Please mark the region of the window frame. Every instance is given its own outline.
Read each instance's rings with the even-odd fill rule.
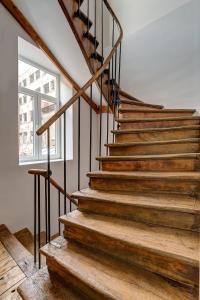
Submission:
[[[33,97],[33,133],[34,131],[33,140],[33,156],[27,157],[19,157],[19,163],[28,163],[26,162],[34,163],[38,162],[45,161],[48,155],[42,155],[42,136],[37,136],[36,131],[42,124],[41,104],[42,100],[46,100],[51,102],[56,105],[56,110],[60,109],[60,75],[51,71],[44,67],[22,56],[18,56],[18,61],[21,61],[27,64],[53,76],[56,80],[56,93],[55,97],[54,97],[29,89],[18,84],[18,95],[20,94],[27,95]],[[54,155],[51,154],[51,159],[53,160],[62,159],[61,142],[61,121],[58,119],[55,125],[55,129],[56,145],[55,143],[56,154]],[[19,109],[18,111],[18,120],[19,118]],[[28,113],[27,116],[28,118]]]

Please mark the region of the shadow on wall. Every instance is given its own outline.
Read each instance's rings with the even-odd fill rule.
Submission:
[[[132,93],[137,97],[143,100],[157,104],[162,104],[168,107],[183,107],[200,108],[199,98],[200,94],[199,84],[200,80],[200,0],[192,0],[191,2],[179,8],[160,19],[150,24],[141,30],[127,37],[123,44],[123,57],[122,84],[123,88]]]

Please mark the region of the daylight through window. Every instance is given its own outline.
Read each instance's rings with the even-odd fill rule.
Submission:
[[[56,112],[59,107],[59,76],[50,72],[39,66],[23,59],[19,59],[18,78],[18,84],[19,88],[18,97],[18,103],[19,107],[18,111],[19,145],[19,162],[43,160],[47,158],[47,137],[45,133],[41,138],[36,135],[36,130],[44,123]],[[50,143],[51,148],[50,151],[52,158],[60,158],[59,140],[60,134],[60,124],[58,122],[50,127],[50,134],[51,138]]]

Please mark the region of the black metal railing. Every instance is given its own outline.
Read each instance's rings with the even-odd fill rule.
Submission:
[[[101,65],[95,73],[79,91],[64,105],[44,124],[36,131],[39,136],[47,132],[47,170],[31,170],[28,172],[34,176],[34,253],[35,263],[37,260],[40,268],[41,260],[39,252],[41,245],[41,193],[40,189],[42,176],[44,179],[45,193],[45,217],[46,243],[51,243],[51,206],[53,201],[51,193],[51,184],[59,191],[57,195],[58,201],[58,218],[62,210],[61,194],[63,194],[63,208],[64,214],[72,210],[72,203],[78,205],[67,192],[67,159],[66,154],[67,144],[66,111],[74,104],[78,104],[77,123],[77,151],[78,155],[77,160],[77,189],[81,190],[81,136],[82,132],[81,127],[81,101],[81,97],[84,92],[90,95],[91,105],[88,106],[90,119],[88,131],[89,139],[89,160],[88,171],[93,171],[92,162],[96,155],[102,156],[102,142],[109,143],[110,137],[109,133],[110,129],[110,124],[112,121],[112,129],[115,129],[115,120],[119,113],[119,100],[121,72],[121,50],[122,30],[120,24],[108,3],[107,0],[101,0],[101,6],[97,5],[97,0],[93,0],[94,8],[93,16],[94,36],[94,52],[97,56],[97,37],[99,41],[98,45],[101,49]],[[62,141],[63,139],[63,187],[59,186],[56,181],[52,178],[51,169],[51,157],[50,153],[51,127],[57,120],[62,118],[63,122]],[[96,81],[99,86],[99,130],[98,153],[93,150],[94,141],[93,136],[95,133],[93,129],[93,119],[92,102],[94,94],[94,90],[93,86]],[[110,50],[108,57],[104,59],[105,32],[104,19],[104,13],[107,8],[112,19],[112,26]],[[80,14],[81,5],[85,2],[88,21],[87,24],[87,32],[84,33],[84,36],[90,35],[92,30],[90,25],[91,11],[90,7],[92,0],[79,1],[78,2],[78,12],[76,15]],[[103,120],[103,106],[105,109],[106,118]],[[61,234],[61,228],[58,222],[58,233]],[[114,133],[112,139],[111,135],[111,139],[114,143]],[[105,154],[108,155],[108,146]],[[98,29],[101,33],[97,33],[97,23]],[[94,56],[94,60],[99,58]],[[103,133],[103,128],[105,129]]]

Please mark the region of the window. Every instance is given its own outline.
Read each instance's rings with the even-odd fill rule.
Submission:
[[[18,127],[19,135],[19,162],[43,160],[47,158],[47,135],[43,134],[40,138],[36,134],[36,130],[50,118],[59,108],[59,76],[41,68],[43,67],[36,66],[31,62],[25,60],[19,59],[19,64],[18,83],[26,81],[26,86],[18,84],[19,93],[18,97],[19,105],[19,123]],[[51,158],[61,158],[60,139],[60,120],[51,126],[50,131],[50,148]],[[50,87],[51,89],[54,88],[50,94]]]
[[[34,74],[32,74],[29,76],[30,82],[30,84],[34,82]]]
[[[24,122],[27,122],[27,113],[23,113],[23,118]]]
[[[36,80],[40,78],[40,70],[38,70],[35,72],[35,76]]]
[[[35,90],[37,92],[41,92],[41,88],[40,87]]]
[[[44,88],[44,94],[48,94],[49,92],[49,83],[46,83],[43,88]]]
[[[33,111],[30,111],[30,120],[32,123],[33,119]]]
[[[55,89],[55,83],[53,79],[50,84],[51,86],[51,91]]]
[[[27,85],[27,80],[25,78],[23,81],[23,86],[26,87]]]

